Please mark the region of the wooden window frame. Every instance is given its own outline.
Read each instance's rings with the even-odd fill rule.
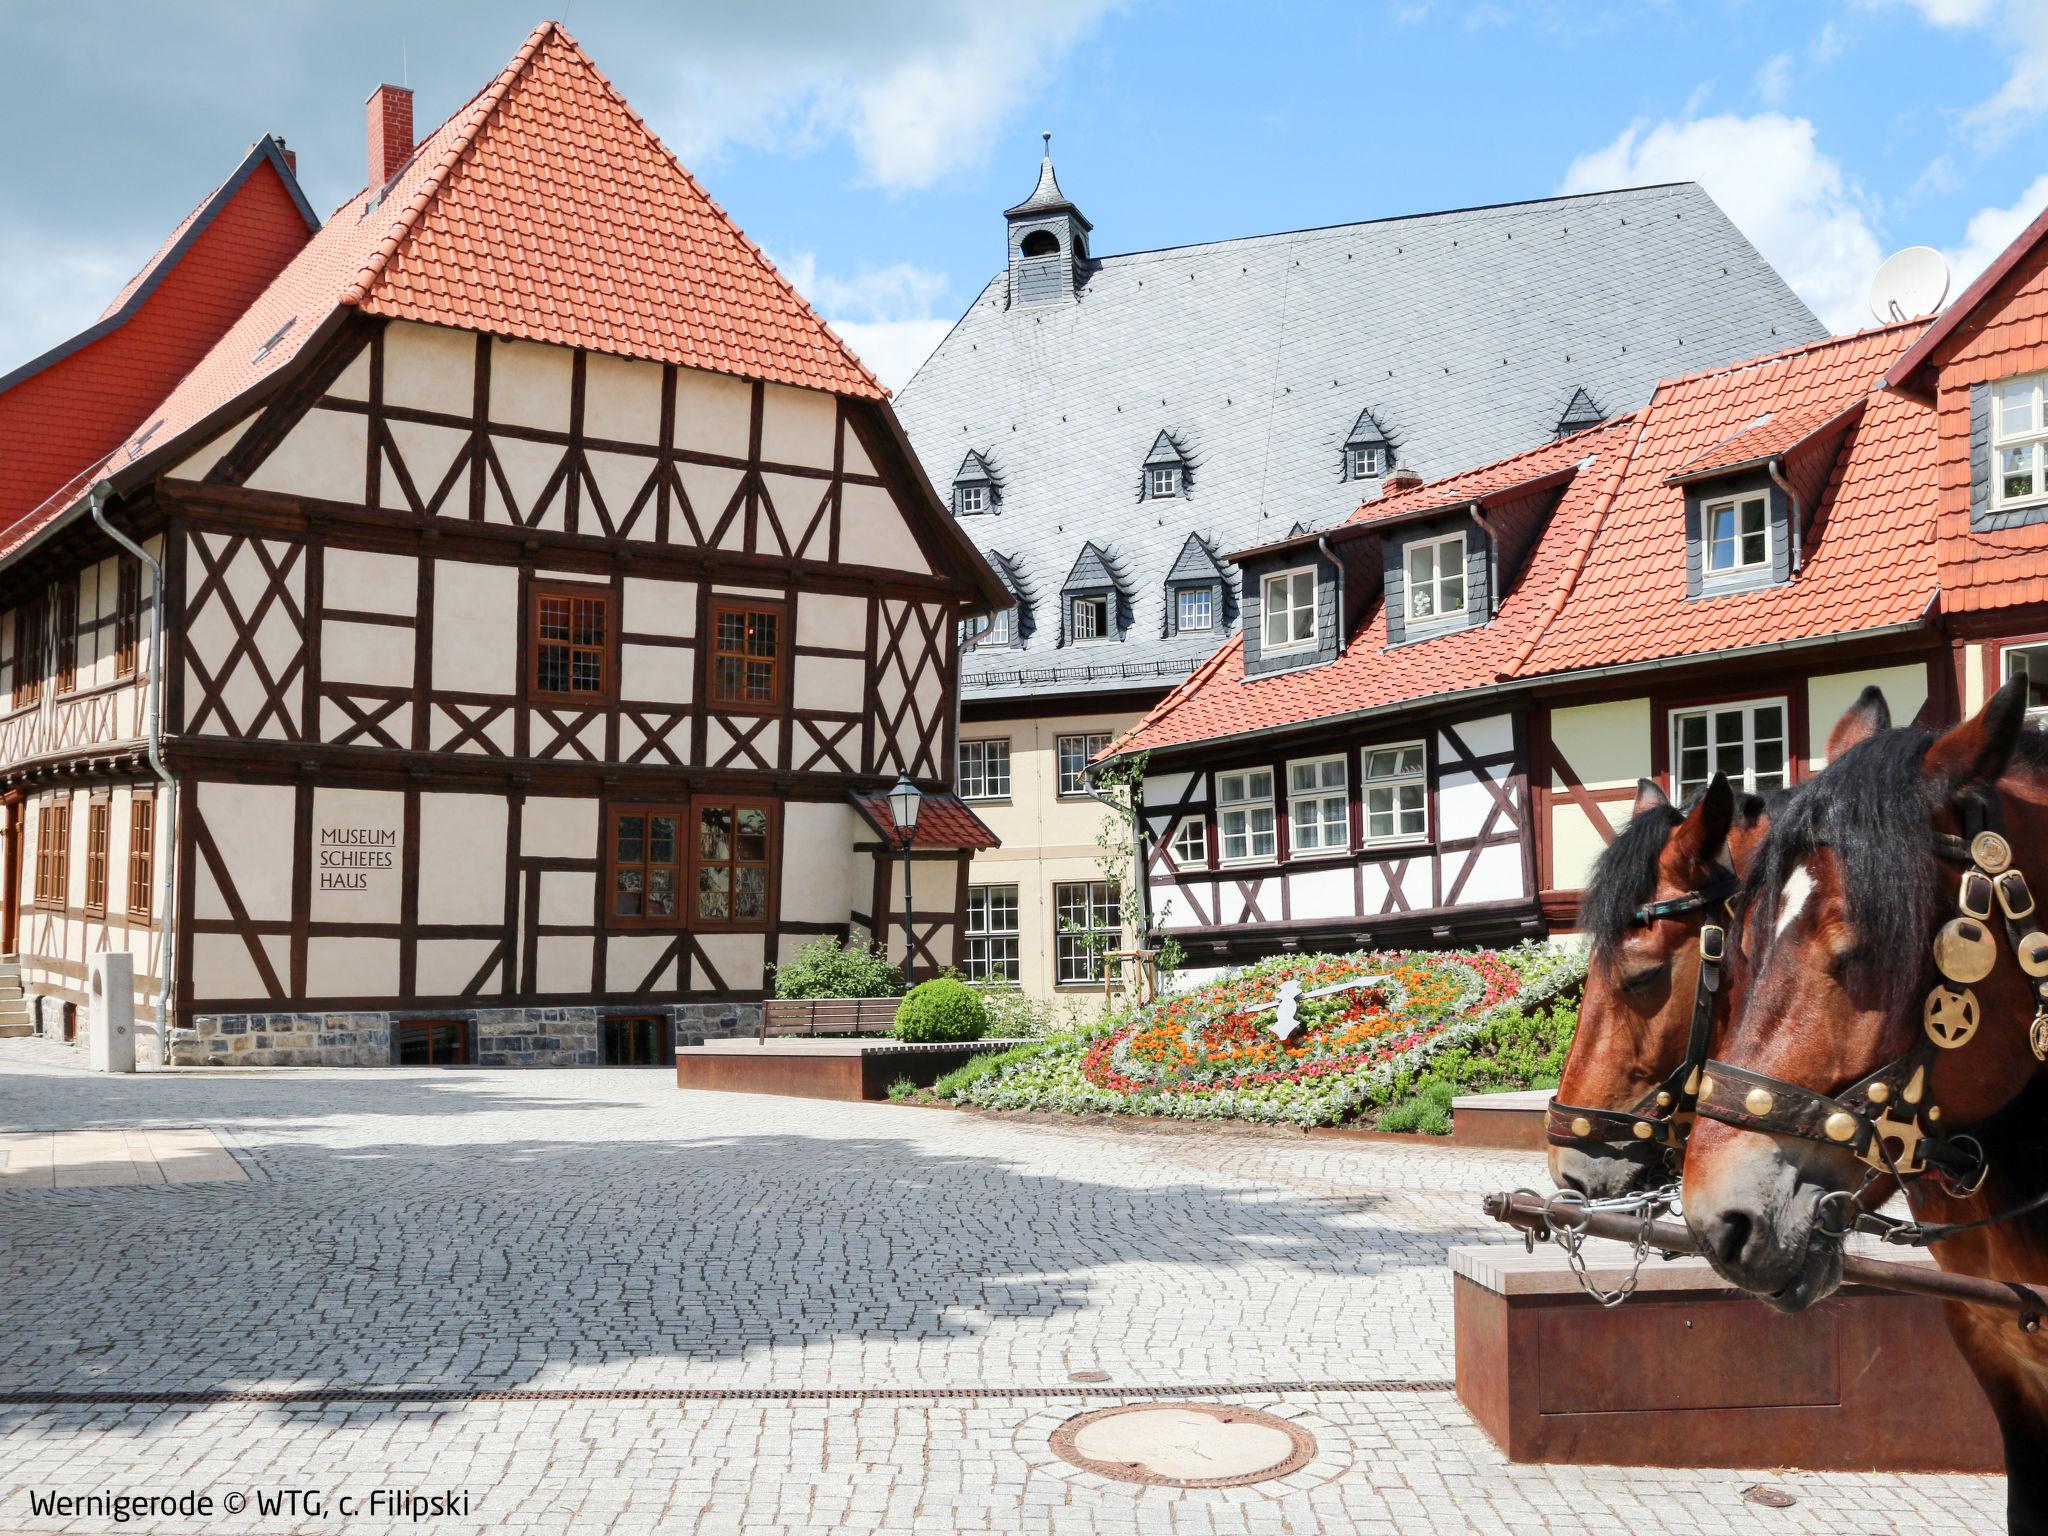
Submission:
[[[702,645],[704,656],[703,696],[708,706],[722,713],[773,715],[782,713],[789,691],[793,641],[790,605],[782,600],[715,594],[709,601]],[[773,656],[765,658],[746,652],[722,653],[719,643],[719,621],[725,615],[772,616],[776,622],[778,638]],[[718,690],[719,660],[728,653],[748,662],[768,661],[772,664],[770,698],[766,700],[727,698]]]
[[[108,873],[111,808],[110,798],[104,794],[93,796],[88,804],[84,906],[88,917],[105,918],[108,907]]]
[[[1425,739],[1409,739],[1373,743],[1360,748],[1359,819],[1363,845],[1370,849],[1425,845],[1432,839],[1433,815],[1429,750]],[[1401,804],[1401,790],[1411,787],[1419,788],[1421,825],[1416,831],[1403,831],[1401,821],[1412,809]],[[1377,774],[1373,770],[1375,757],[1383,754],[1393,754],[1393,768]],[[1373,832],[1374,815],[1390,816],[1393,829],[1384,833]],[[1420,757],[1420,765],[1412,770],[1403,766],[1403,757],[1411,751]],[[1385,811],[1374,811],[1373,795],[1384,792],[1388,802]]]
[[[1700,508],[1701,566],[1704,578],[1722,578],[1771,571],[1774,556],[1770,499],[1763,491],[1750,491],[1703,501]],[[1718,542],[1715,526],[1716,514],[1729,512],[1733,519],[1728,546],[1732,563],[1721,565],[1714,564],[1714,553]],[[1754,560],[1743,558],[1743,548],[1748,539],[1762,538],[1762,554]],[[1755,533],[1749,532],[1744,525],[1751,510],[1756,512],[1759,526]]]
[[[688,802],[622,802],[609,805],[605,819],[605,905],[604,926],[611,930],[635,931],[680,929],[686,926],[694,887],[691,858],[697,828]],[[651,818],[664,815],[675,817],[677,843],[674,861],[654,861],[643,856],[637,863],[620,861],[618,830],[621,820],[630,817]],[[618,879],[621,870],[637,867],[643,874],[642,894],[645,907],[645,874],[655,868],[672,868],[675,876],[675,911],[668,914],[620,914],[617,909]]]
[[[52,634],[54,695],[62,695],[77,691],[78,624],[80,589],[78,578],[74,575],[58,583],[54,590]]]
[[[1352,850],[1351,819],[1351,771],[1349,751],[1288,760],[1285,766],[1289,859],[1323,859],[1349,854]],[[1334,829],[1322,812],[1332,802],[1342,803],[1341,827]],[[1309,788],[1298,787],[1294,778],[1299,769],[1312,769],[1317,782]],[[1341,772],[1340,781],[1334,785],[1326,783],[1326,769],[1334,763]],[[1303,832],[1312,832],[1312,838],[1305,842]],[[1325,833],[1342,840],[1325,840]]]
[[[1741,743],[1745,765],[1741,776],[1730,776],[1730,784],[1738,793],[1765,794],[1796,783],[1794,764],[1802,755],[1795,750],[1795,725],[1790,696],[1781,692],[1696,704],[1673,705],[1667,712],[1665,723],[1671,799],[1681,804],[1688,793],[1687,782],[1696,790],[1712,780],[1719,747],[1724,745],[1715,736],[1716,718],[1724,714],[1740,714],[1743,720]],[[1780,763],[1776,773],[1779,783],[1765,788],[1754,787],[1758,772],[1755,761],[1758,738],[1754,724],[1758,711],[1778,710]],[[1682,731],[1685,720],[1703,717],[1707,723],[1707,774],[1696,782],[1683,779]]]
[[[528,604],[529,630],[526,663],[526,699],[529,704],[557,707],[588,708],[607,706],[616,701],[618,628],[615,595],[610,586],[535,580],[530,586]],[[595,646],[570,641],[571,667],[578,652],[596,652],[601,666],[600,689],[560,692],[544,688],[541,683],[542,632],[541,621],[544,603],[555,600],[596,602],[602,608],[604,631],[601,643]]]
[[[1021,887],[1013,882],[969,885],[965,915],[962,971],[969,980],[997,987],[1021,987]],[[999,927],[995,923],[999,892],[1008,892],[1005,912],[1009,926]]]
[[[2048,497],[2048,374],[2037,373],[1999,379],[1990,384],[1990,489],[1992,510],[2039,507]],[[2019,449],[2027,451],[2032,489],[2023,493],[2006,492],[2006,473],[2001,461],[2004,451]],[[2005,422],[2005,394],[2017,387],[2024,387],[2031,397],[2032,426],[2025,429],[2008,429]]]
[[[68,903],[70,803],[66,799],[48,801],[39,807],[36,862],[35,904],[39,909],[62,912]]]
[[[1090,941],[1107,935],[1113,949],[1121,933],[1120,895],[1113,880],[1054,881],[1052,906],[1054,937],[1055,987],[1062,988],[1098,986],[1102,983],[1104,950],[1094,947]],[[1063,902],[1072,902],[1063,892],[1082,891],[1081,906],[1089,922],[1070,930],[1062,926]],[[1107,892],[1108,923],[1098,923],[1097,892]],[[1071,956],[1086,956],[1086,975],[1069,975]]]
[[[1383,477],[1387,468],[1385,461],[1386,448],[1382,443],[1360,443],[1347,445],[1347,459],[1348,477],[1353,481]]]
[[[1281,773],[1271,764],[1260,764],[1217,772],[1215,778],[1216,790],[1215,799],[1219,866],[1275,863],[1280,857],[1281,814],[1275,792],[1282,781]],[[1226,797],[1223,782],[1234,779],[1241,780],[1241,793]],[[1270,821],[1263,833],[1255,824],[1256,814],[1263,809]],[[1241,839],[1244,851],[1235,855],[1229,851],[1233,838]],[[1265,775],[1263,793],[1257,791],[1256,780],[1258,775]],[[1241,818],[1241,832],[1232,832],[1233,817]],[[1257,843],[1263,834],[1271,846],[1261,851]]]
[[[1424,627],[1453,620],[1469,611],[1471,596],[1467,576],[1469,548],[1465,531],[1457,531],[1410,542],[1402,551],[1405,620],[1408,625]],[[1427,551],[1430,575],[1423,581],[1416,580],[1415,558]],[[1445,606],[1445,589],[1452,581],[1458,585],[1459,600],[1456,606]],[[1431,612],[1417,612],[1417,597],[1425,591],[1430,595]],[[1455,559],[1446,564],[1444,553],[1454,547]]]
[[[421,1065],[402,1061],[407,1033],[453,1027],[461,1031],[462,1048],[458,1059],[434,1060],[431,1053],[431,1032],[429,1036],[429,1059],[424,1066],[474,1066],[477,1058],[477,1032],[474,1021],[463,1018],[438,1017],[419,1019],[401,1019],[393,1022],[391,1041],[391,1060],[393,1065]]]
[[[1321,646],[1319,603],[1319,583],[1314,565],[1292,567],[1265,575],[1260,584],[1260,651],[1263,656],[1295,655],[1315,651]],[[1276,640],[1274,626],[1276,617],[1283,619],[1283,631],[1291,631],[1298,627],[1293,621],[1303,611],[1309,616],[1309,626],[1304,636],[1284,632]],[[1273,601],[1276,589],[1285,600],[1278,604]],[[1307,587],[1304,601],[1301,585],[1305,580]]]
[[[1180,495],[1180,465],[1147,465],[1147,499],[1174,499]]]
[[[1177,825],[1168,845],[1175,867],[1181,869],[1207,868],[1211,861],[1208,817],[1196,812],[1182,818]],[[1187,848],[1182,845],[1189,840],[1191,833],[1198,848]]]
[[[133,677],[137,674],[140,630],[140,587],[141,565],[133,556],[122,554],[117,559],[116,584],[117,590],[115,628],[115,677],[120,678]]]
[[[1062,733],[1055,738],[1055,771],[1056,799],[1088,799],[1086,769],[1097,754],[1107,748],[1115,733],[1109,732]],[[1069,743],[1081,742],[1079,771],[1074,778],[1073,788],[1069,788],[1066,764]]]
[[[959,741],[956,781],[960,798],[967,801],[986,802],[1008,801],[1012,795],[1012,744],[1008,737],[995,738],[970,738]],[[1000,758],[1000,788],[996,787],[997,778],[996,761]]]
[[[765,932],[773,929],[779,909],[779,879],[781,802],[760,796],[708,794],[691,797],[688,819],[688,875],[684,927],[697,932]],[[760,866],[766,871],[764,910],[760,918],[707,917],[700,911],[698,901],[703,869],[715,862],[737,873],[738,868]],[[765,860],[742,860],[737,857],[737,843],[734,839],[731,857],[715,861],[705,859],[702,850],[702,817],[705,810],[728,809],[736,818],[742,810],[763,810],[767,819],[767,847]],[[734,884],[728,883],[729,898]]]
[[[128,888],[127,911],[130,920],[148,920],[153,916],[155,905],[154,878],[156,823],[156,797],[153,791],[138,790],[131,793],[128,865]]]
[[[19,606],[14,613],[14,682],[12,702],[16,708],[39,701],[47,658],[47,593],[39,591]]]

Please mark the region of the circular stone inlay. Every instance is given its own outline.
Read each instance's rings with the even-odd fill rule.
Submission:
[[[1199,1403],[1145,1403],[1102,1409],[1067,1420],[1051,1436],[1051,1447],[1062,1459],[1105,1478],[1130,1483],[1195,1488],[1240,1486],[1286,1475],[1306,1465],[1315,1453],[1315,1442],[1306,1432],[1283,1418],[1251,1408]]]

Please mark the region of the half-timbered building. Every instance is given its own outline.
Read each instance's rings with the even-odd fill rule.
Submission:
[[[416,145],[407,92],[384,86],[369,101],[369,185],[330,218],[125,439],[0,538],[0,761],[7,791],[8,944],[49,1006],[76,1004],[89,955],[112,944],[148,950],[135,999],[150,1054],[183,1063],[551,1063],[659,1060],[676,1037],[740,1027],[789,948],[814,934],[880,935],[924,969],[958,960],[967,856],[991,836],[952,796],[957,625],[1002,597],[1001,584],[936,503],[877,383],[644,126],[560,26],[546,24],[481,94]],[[917,910],[901,920],[901,849],[881,792],[907,773],[927,794],[915,837]]]
[[[2048,213],[1944,315],[1848,335],[1661,383],[1642,409],[1474,471],[1367,500],[1343,525],[1234,552],[1245,605],[1244,631],[1114,745],[1110,755],[1146,754],[1144,881],[1154,933],[1175,935],[1198,968],[1293,948],[1462,943],[1571,931],[1585,874],[1625,821],[1640,777],[1682,798],[1719,771],[1750,792],[1792,785],[1822,765],[1829,728],[1866,685],[1881,686],[1896,720],[1952,718],[2017,670],[2048,681],[2048,378]]]

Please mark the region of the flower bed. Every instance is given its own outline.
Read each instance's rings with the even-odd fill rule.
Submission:
[[[1235,1119],[1314,1126],[1348,1120],[1374,1101],[1379,1091],[1447,1045],[1468,1039],[1501,1013],[1549,999],[1584,978],[1582,956],[1530,943],[1506,951],[1384,952],[1289,957],[1260,963],[1093,1029],[1051,1041],[1046,1049],[977,1077],[957,1091],[959,1101],[986,1107]],[[1283,1043],[1271,1029],[1284,994],[1294,999],[1299,1029]]]

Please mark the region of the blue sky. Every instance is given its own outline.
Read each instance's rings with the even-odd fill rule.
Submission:
[[[1052,130],[1062,185],[1095,222],[1095,250],[1107,253],[1649,181],[1698,178],[1831,326],[1867,324],[1863,294],[1881,256],[1910,243],[1948,252],[1961,284],[2048,202],[2048,0],[1800,0],[1675,3],[1172,3],[1168,0],[1041,0],[1023,8],[975,0],[759,0],[749,5],[567,0],[567,25],[644,116],[892,384],[899,385],[1003,259],[1002,208],[1028,192],[1043,128]],[[476,0],[271,0],[270,4],[0,3],[16,45],[0,63],[0,130],[12,152],[0,170],[0,370],[84,327],[169,228],[267,130],[298,148],[310,197],[323,214],[363,182],[362,98],[385,78],[414,86],[422,134],[499,70],[540,14]]]

